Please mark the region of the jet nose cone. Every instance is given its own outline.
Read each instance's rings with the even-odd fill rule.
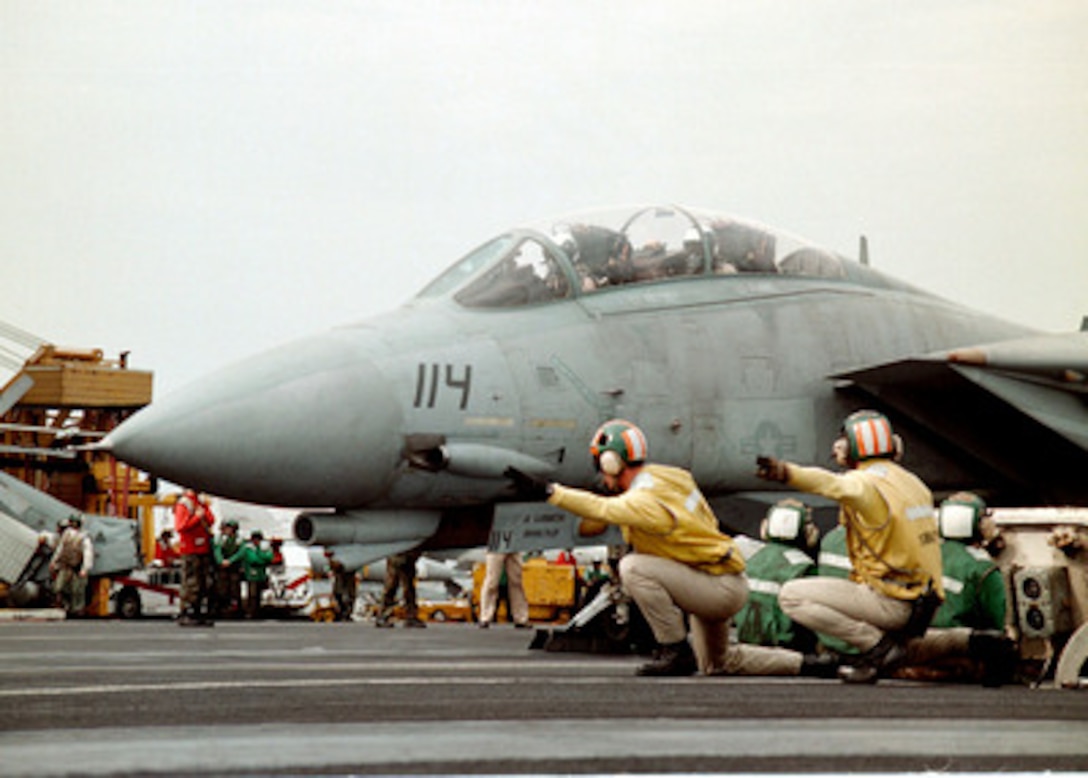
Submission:
[[[157,476],[216,495],[244,501],[285,506],[359,506],[374,500],[385,491],[399,456],[400,409],[376,365],[346,343],[344,333],[331,333],[285,346],[223,370],[135,414],[110,434],[104,443],[120,459]]]

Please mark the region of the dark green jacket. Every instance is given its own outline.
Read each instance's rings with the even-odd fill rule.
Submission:
[[[1004,628],[1006,612],[1006,593],[1004,581],[998,567],[984,550],[967,546],[957,541],[945,540],[942,545],[943,577],[946,599],[935,615],[931,626],[935,628],[960,627],[988,630],[1000,630]]]
[[[250,542],[246,542],[228,561],[232,562],[241,561],[244,580],[248,582],[267,582],[267,568],[274,558],[274,552],[270,549],[264,549]]]
[[[243,545],[242,540],[236,535],[232,537],[225,535],[220,535],[215,539],[213,547],[214,556],[217,566],[224,561],[230,561],[239,552]]]
[[[795,647],[804,628],[794,623],[780,608],[778,598],[781,587],[786,582],[813,574],[816,565],[812,558],[797,548],[780,543],[768,542],[747,560],[746,573],[749,585],[749,596],[747,602],[734,618],[739,642],[766,646]]]

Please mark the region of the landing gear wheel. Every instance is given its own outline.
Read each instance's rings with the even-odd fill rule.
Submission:
[[[118,617],[124,619],[133,619],[138,618],[141,614],[142,608],[139,595],[134,589],[123,589],[117,596],[115,606],[115,612]]]
[[[1088,621],[1074,632],[1067,642],[1060,656],[1055,673],[1055,684],[1061,688],[1080,688],[1084,683],[1082,673],[1085,663],[1088,658]]]

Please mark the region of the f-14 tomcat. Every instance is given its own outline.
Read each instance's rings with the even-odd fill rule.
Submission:
[[[905,462],[936,490],[973,488],[1001,504],[1083,502],[1088,496],[1088,332],[1049,335],[972,311],[908,285],[859,262],[749,221],[696,209],[671,206],[616,209],[557,219],[504,233],[468,253],[400,309],[272,350],[221,371],[141,411],[114,431],[105,442],[119,458],[168,480],[236,500],[307,509],[295,523],[302,541],[354,545],[358,562],[413,546],[574,545],[573,532],[551,507],[520,503],[503,473],[509,467],[589,488],[596,477],[587,442],[599,423],[617,416],[637,422],[649,436],[651,460],[690,468],[727,527],[744,527],[743,499],[768,488],[753,475],[756,455],[767,454],[802,462],[824,461],[844,415],[862,406],[885,411],[907,442]]]

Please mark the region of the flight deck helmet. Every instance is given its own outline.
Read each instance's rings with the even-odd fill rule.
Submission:
[[[849,457],[854,463],[876,458],[894,458],[898,452],[898,443],[890,422],[884,414],[869,410],[860,410],[847,417],[843,424],[842,435],[847,442]]]
[[[952,495],[941,503],[938,513],[938,521],[940,533],[943,538],[970,543],[982,540],[981,523],[987,512],[986,503],[976,494],[969,492],[959,492]]]
[[[792,498],[779,501],[769,509],[760,526],[760,538],[765,541],[769,541],[797,547],[805,551],[811,551],[819,546],[820,531],[813,521],[811,508],[800,501]]]
[[[592,437],[590,451],[597,469],[604,474],[614,476],[620,474],[628,465],[640,465],[645,462],[648,451],[645,435],[636,425],[621,419],[613,419],[601,425]]]

